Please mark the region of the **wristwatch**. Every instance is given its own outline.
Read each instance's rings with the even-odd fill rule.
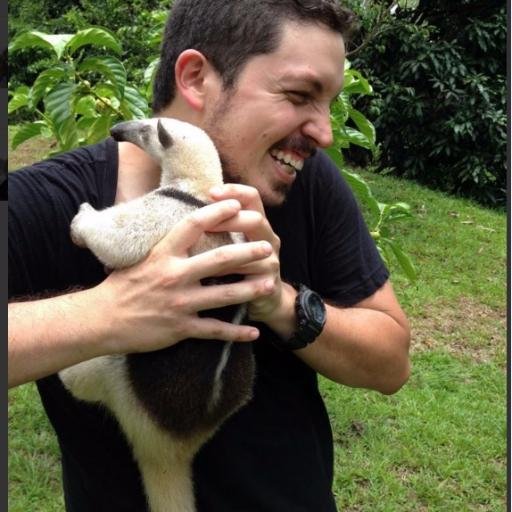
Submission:
[[[277,347],[287,350],[296,350],[305,347],[314,342],[321,332],[325,324],[326,318],[326,309],[323,301],[319,294],[311,290],[302,284],[291,284],[299,291],[295,300],[295,309],[297,320],[297,329],[291,338],[286,340],[280,339],[277,343]]]

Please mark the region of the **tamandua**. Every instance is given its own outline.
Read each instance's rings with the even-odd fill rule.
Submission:
[[[98,357],[63,370],[58,374],[66,388],[78,399],[102,404],[115,416],[128,440],[141,473],[149,508],[153,512],[191,512],[195,510],[193,486],[192,461],[199,448],[209,439],[224,420],[249,401],[252,396],[255,368],[251,344],[194,339],[182,341],[168,348],[152,352]],[[97,211],[84,202],[71,223],[71,238],[77,245],[89,248],[103,264],[112,269],[128,267],[143,259],[154,245],[163,238],[176,223],[194,210],[207,204],[207,190],[223,182],[221,164],[215,145],[204,131],[188,123],[169,118],[154,118],[120,123],[112,128],[111,133],[116,140],[133,142],[160,163],[162,171],[159,188],[139,198]],[[196,254],[218,246],[242,241],[236,233],[205,234],[191,251]],[[247,308],[243,305],[217,309],[202,314],[240,324]]]

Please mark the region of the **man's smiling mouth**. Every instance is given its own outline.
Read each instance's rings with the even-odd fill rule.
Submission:
[[[299,158],[293,157],[288,153],[281,150],[274,150],[276,149],[270,151],[270,155],[276,160],[282,164],[289,167],[294,171],[298,171],[302,170],[304,164],[304,160]]]

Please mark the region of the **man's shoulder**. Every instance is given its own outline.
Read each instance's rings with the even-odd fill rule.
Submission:
[[[77,148],[21,168],[9,174],[9,197],[13,199],[26,197],[28,193],[33,196],[45,197],[53,202],[66,198],[73,202],[82,201],[90,202],[96,206],[106,206],[112,203],[116,188],[118,162],[117,143],[110,138],[96,144]]]
[[[117,158],[117,143],[110,138],[107,138],[95,144],[75,148],[65,152],[54,155],[40,161],[20,168],[13,176],[16,176],[18,171],[27,171],[64,168],[72,168],[78,165],[83,165],[94,166],[103,164]]]

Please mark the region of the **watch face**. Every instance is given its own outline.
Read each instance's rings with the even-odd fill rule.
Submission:
[[[312,294],[310,298],[309,304],[310,308],[311,320],[319,325],[323,324],[325,316],[325,307],[320,297],[316,294]]]

